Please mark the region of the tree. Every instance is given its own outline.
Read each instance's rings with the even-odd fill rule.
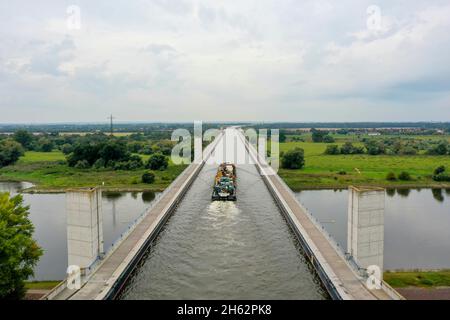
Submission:
[[[84,160],[79,160],[75,166],[74,167],[78,169],[87,169],[91,167],[91,166],[88,161]]]
[[[65,155],[67,155],[73,152],[74,149],[72,145],[67,143],[63,144],[60,148],[60,149]]]
[[[160,153],[156,154],[155,154],[150,157],[146,165],[146,167],[152,170],[164,170],[166,169],[168,165],[168,161],[167,157],[162,154],[158,154]]]
[[[441,166],[437,167],[434,171],[434,174],[437,175],[444,173],[446,170],[445,166]]]
[[[152,172],[147,172],[143,174],[141,180],[142,178],[142,182],[148,184],[152,184],[155,180],[155,174]]]
[[[335,141],[335,139],[330,135],[328,134],[323,137],[323,142],[326,143],[334,143]]]
[[[417,154],[417,150],[414,148],[410,146],[405,146],[398,150],[398,154],[403,155],[415,155]]]
[[[144,164],[141,157],[138,155],[131,155],[128,161],[129,162],[129,166],[131,170],[140,168],[144,166]]]
[[[433,180],[439,182],[449,182],[450,180],[450,176],[446,174],[446,170],[445,166],[438,166],[434,171],[434,173],[432,177]]]
[[[128,151],[132,153],[139,153],[140,151],[144,146],[145,145],[141,142],[136,141],[132,141],[128,143],[127,146]]]
[[[286,134],[284,130],[280,130],[279,133],[279,142],[282,143],[286,142]]]
[[[14,133],[13,138],[14,140],[22,145],[22,147],[26,149],[30,149],[30,147],[33,141],[33,135],[27,131],[25,130],[19,130]]]
[[[303,168],[305,164],[304,155],[304,150],[300,148],[297,147],[284,153],[283,158],[282,156],[281,162],[282,168],[289,169],[299,169]]]
[[[125,144],[120,142],[114,141],[110,141],[105,144],[100,145],[99,157],[103,159],[107,163],[110,161],[126,161],[131,156],[128,152]]]
[[[450,182],[450,176],[445,173],[441,173],[437,175],[433,175],[432,178],[434,181],[441,182]]]
[[[397,180],[396,176],[394,172],[389,172],[386,177],[386,180],[390,181],[394,181]]]
[[[412,179],[409,173],[404,171],[402,172],[398,175],[398,179],[404,181],[408,181],[412,180]]]
[[[346,142],[341,148],[341,153],[346,155],[354,153],[353,152],[354,147],[353,144],[351,142]]]
[[[83,161],[83,160],[87,161],[90,165],[92,165],[96,162],[99,157],[99,149],[98,145],[84,142],[86,143],[84,143],[79,144],[75,145],[73,152],[67,157],[68,165],[72,167],[74,167],[79,161]]]
[[[23,149],[21,145],[17,142],[13,140],[10,139],[0,140],[0,168],[15,163],[23,153]]]
[[[140,149],[138,153],[148,155],[150,155],[154,153],[154,151],[150,145],[144,145],[141,150]]]
[[[25,292],[24,281],[34,274],[33,269],[43,252],[39,247],[33,237],[34,227],[29,218],[29,207],[23,205],[23,199],[21,194],[11,198],[8,193],[0,193],[0,293],[0,299],[17,299],[23,297]]]
[[[436,155],[445,155],[447,154],[449,150],[448,143],[447,141],[440,141],[437,145],[431,148],[428,152],[429,154]]]
[[[105,167],[105,162],[102,158],[98,158],[100,159],[97,159],[93,166],[96,169],[100,169]]]
[[[46,138],[40,138],[37,143],[37,148],[39,151],[46,152],[51,152],[53,149],[54,145],[52,141],[50,139]]]
[[[371,155],[378,155],[385,154],[386,150],[385,146],[382,142],[374,140],[368,140],[365,145],[367,150],[367,153]]]
[[[110,141],[102,141],[88,140],[78,144],[74,147],[73,151],[67,158],[69,166],[75,166],[81,161],[86,161],[91,166],[95,164],[98,159],[103,159],[105,163],[105,166],[114,167],[115,162],[125,162],[130,159],[131,155],[127,150],[126,145],[122,142],[112,140]]]
[[[340,151],[338,146],[336,145],[328,145],[325,151],[325,154],[330,155],[336,155],[340,154]]]
[[[326,131],[322,131],[312,128],[314,129],[311,129],[312,136],[312,140],[314,143],[318,143],[323,142],[324,136],[326,136],[328,133]]]

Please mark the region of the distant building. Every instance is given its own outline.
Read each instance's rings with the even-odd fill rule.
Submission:
[[[379,136],[382,134],[378,132],[371,132],[367,134],[370,136]]]

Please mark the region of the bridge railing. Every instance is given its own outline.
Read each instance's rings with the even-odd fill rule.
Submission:
[[[82,284],[85,284],[89,280],[90,276],[100,265],[105,260],[109,257],[130,234],[135,228],[149,213],[160,201],[167,193],[172,191],[173,188],[186,173],[191,166],[197,163],[191,163],[176,177],[164,191],[156,194],[155,198],[139,215],[127,228],[111,245],[105,253],[100,256],[88,267],[82,270]],[[67,278],[66,278],[46,295],[41,299],[52,299],[65,290],[67,286]],[[203,153],[203,161],[209,157],[222,136],[223,134],[223,130],[218,137],[217,137],[207,145]]]
[[[302,210],[303,210],[310,220],[316,227],[326,238],[330,244],[335,250],[339,256],[348,262],[353,269],[360,277],[366,278],[365,269],[360,267],[354,259],[346,251],[334,238],[327,230],[323,225],[309,210],[301,201],[298,197],[279,175],[273,170],[272,171],[270,167],[265,161],[265,159],[259,159],[260,162],[264,162],[261,164],[269,168],[265,173],[272,173],[275,178],[281,183],[299,205]],[[251,143],[244,138],[244,143],[250,147]],[[253,145],[253,149],[255,149]]]
[[[190,167],[198,164],[194,163],[190,163],[162,192],[156,194],[155,198],[150,205],[145,208],[128,226],[126,230],[120,234],[120,235],[111,245],[106,252],[99,256],[97,258],[91,265],[86,268],[82,270],[84,283],[89,279],[89,275],[107,258],[111,255],[130,234],[135,228],[150,212],[160,201],[163,198],[170,192],[171,192],[173,188],[184,176],[188,171]],[[208,158],[214,149],[219,140],[222,137],[223,133],[222,131],[221,134],[208,144],[205,149],[203,153],[203,161]]]
[[[93,272],[104,259],[111,255],[114,251],[128,236],[135,228],[149,213],[159,202],[163,198],[167,195],[168,192],[172,191],[172,189],[185,174],[190,167],[196,163],[191,163],[171,182],[169,186],[165,188],[162,192],[156,194],[155,198],[148,207],[145,208],[129,225],[125,231],[121,233],[119,237],[115,240],[104,254],[100,256],[88,267],[84,269],[86,276]],[[214,140],[207,145],[204,151],[203,157],[206,158],[209,156],[218,141]],[[219,139],[223,133],[215,138]]]
[[[311,212],[301,201],[298,197],[298,195],[293,192],[291,188],[287,185],[283,179],[277,175],[276,179],[277,178],[285,187],[291,195],[297,202],[310,219],[313,224],[319,229],[340,256],[350,264],[353,269],[357,272],[360,277],[365,277],[364,271],[365,269],[359,266],[352,256],[347,253],[346,251],[327,230],[323,224]]]
[[[277,179],[285,186],[288,191],[295,199],[298,203],[302,209],[308,216],[312,222],[322,233],[340,256],[347,261],[350,266],[362,279],[367,279],[368,275],[365,268],[361,267],[355,260],[352,256],[345,252],[341,245],[331,236],[325,228],[316,217],[312,215],[308,208],[305,207],[298,197],[283,180],[277,174]],[[381,288],[393,299],[405,299],[399,293],[383,280],[381,282]]]

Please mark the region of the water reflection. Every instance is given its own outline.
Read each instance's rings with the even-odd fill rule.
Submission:
[[[126,194],[122,192],[110,191],[106,191],[108,192],[103,192],[103,197],[108,198],[106,199],[111,200],[113,201],[119,199],[125,195]]]
[[[435,188],[431,190],[434,198],[436,200],[439,202],[443,202],[444,200],[444,196],[442,190],[443,189],[437,189]]]
[[[396,190],[396,191],[399,196],[407,198],[410,195],[411,189],[404,188],[400,188]]]
[[[33,184],[28,182],[22,182],[4,181],[0,181],[0,192],[8,192],[11,194],[16,194],[21,190],[22,190],[33,187]]]
[[[389,197],[394,197],[396,193],[396,189],[392,188],[393,189],[386,189],[386,195]]]
[[[450,193],[443,189],[388,189],[385,206],[385,222],[384,269],[437,268],[450,268]],[[324,227],[336,240],[342,247],[347,248],[347,226],[348,190],[337,192],[330,190],[312,190],[299,193],[298,197],[319,221],[328,221],[335,220],[335,223],[323,223]]]
[[[144,191],[146,192],[142,192],[142,201],[145,203],[151,203],[155,198],[155,193],[150,191]]]

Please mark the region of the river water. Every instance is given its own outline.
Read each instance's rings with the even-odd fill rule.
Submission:
[[[143,263],[129,282],[122,296],[123,299],[323,299],[327,297],[318,280],[306,262],[297,240],[280,213],[275,203],[253,165],[249,164],[239,165],[237,169],[237,202],[211,202],[212,185],[217,168],[217,164],[211,164],[204,167],[181,203],[156,240]],[[232,151],[227,150],[219,143],[215,156],[218,161],[233,159]],[[227,129],[227,140],[231,141],[236,137]]]
[[[35,280],[59,280],[65,278],[67,267],[67,237],[65,203],[65,194],[23,194],[25,204],[30,206],[30,217],[35,227],[35,232],[34,237],[40,246],[44,249],[44,253],[35,269]],[[103,192],[102,202],[103,208],[103,222],[104,242],[106,251],[113,244],[128,227],[152,202],[157,194],[150,192],[115,192],[113,193]],[[23,182],[0,182],[0,192],[6,191],[17,195],[17,191],[32,186],[31,184]]]
[[[243,164],[238,166],[238,202],[211,202],[212,185],[218,162],[225,160],[237,162],[225,145],[219,145],[212,161],[203,168],[199,176],[150,249],[145,259],[125,288],[122,299],[327,299],[318,279],[305,261],[299,243],[285,221],[253,165]],[[400,190],[388,190],[386,199],[384,269],[450,268],[450,190],[432,189],[413,190],[404,189]],[[39,280],[64,279],[67,266],[67,253],[65,199],[64,194],[24,194],[25,203],[30,206],[30,217],[35,226],[35,238],[45,252],[35,270],[35,278]],[[103,200],[105,249],[109,247],[155,199],[155,193],[127,192],[109,193],[103,192]],[[296,193],[299,199],[323,225],[342,247],[346,248],[347,230],[347,191],[315,190]],[[28,183],[0,182],[0,191],[8,191],[14,194],[20,189],[30,187]],[[237,138],[227,132],[228,142]],[[243,146],[238,144],[237,150]]]
[[[392,189],[387,191],[385,206],[384,269],[427,269],[450,268],[450,190],[440,189]],[[348,194],[347,190],[312,190],[297,193],[298,198],[321,223],[334,239],[345,249],[347,245],[347,220]]]

